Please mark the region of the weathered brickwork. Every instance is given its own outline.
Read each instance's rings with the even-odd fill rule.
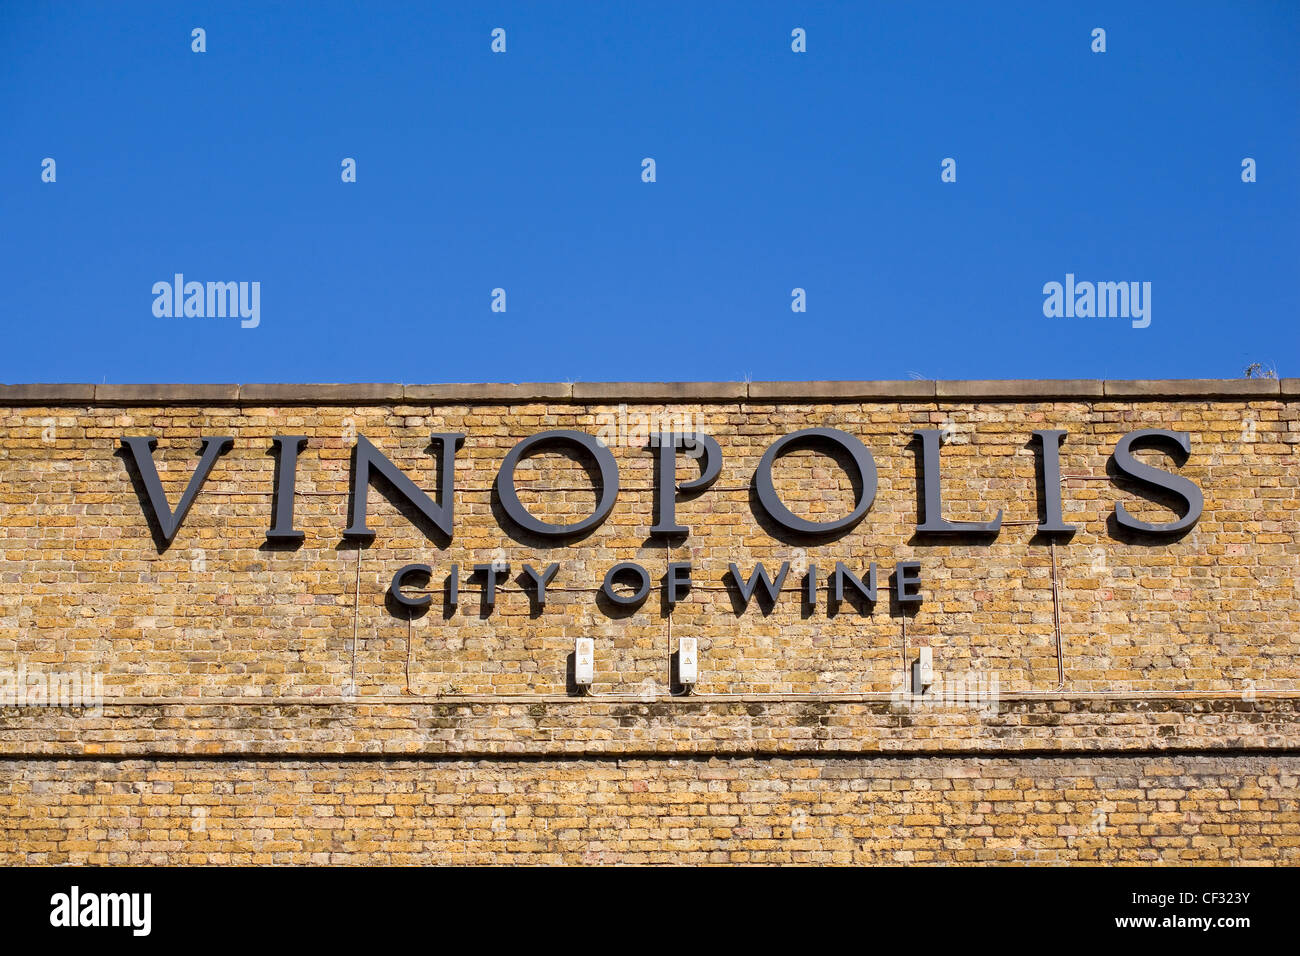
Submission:
[[[1051,694],[1003,698],[959,706],[874,697],[676,698],[648,702],[630,698],[525,698],[436,702],[368,698],[360,702],[329,700],[204,705],[177,703],[106,704],[100,713],[50,707],[0,708],[0,731],[8,753],[30,755],[281,754],[423,754],[441,756],[518,755],[565,757],[599,754],[615,757],[685,754],[766,755],[966,752],[975,754],[1229,750],[1236,751],[1282,751],[1296,746],[1300,698],[1274,693],[1254,697],[1067,697]]]
[[[0,672],[85,671],[103,678],[103,708],[0,707],[0,862],[609,861],[1295,861],[1300,650],[1300,388],[1285,383],[900,383],[893,388],[790,385],[333,387],[219,386],[0,386]],[[622,489],[608,520],[583,539],[559,546],[511,527],[492,488],[504,455],[521,439],[548,428],[610,433]],[[811,426],[844,429],[872,449],[880,483],[864,521],[831,541],[794,540],[758,514],[751,480],[764,450],[782,434]],[[456,461],[454,536],[447,542],[377,486],[369,492],[370,543],[346,540],[352,448],[362,434],[432,496],[439,489],[430,433],[465,433]],[[1147,427],[1189,432],[1192,453],[1181,466],[1155,450],[1140,458],[1193,480],[1206,498],[1202,519],[1182,538],[1148,539],[1114,524],[1116,502],[1144,521],[1171,521],[1172,513],[1115,472],[1110,456],[1122,435]],[[724,459],[716,484],[676,505],[690,536],[669,546],[654,538],[654,461],[637,429],[661,421],[686,422],[716,438]],[[160,550],[120,438],[154,435],[161,482],[174,506],[193,473],[201,436],[232,436],[171,545]],[[518,469],[521,502],[544,521],[569,522],[589,514],[599,492],[582,457],[546,450]],[[856,487],[838,458],[803,449],[777,460],[774,485],[795,514],[820,521],[851,511]],[[1005,519],[996,537],[918,537],[918,428],[944,429],[943,498],[949,520]],[[276,469],[271,436],[304,435],[294,512],[302,546],[268,545]],[[934,705],[899,699],[919,647],[931,647],[940,682],[974,674],[997,699]],[[1042,492],[1032,431],[1063,428],[1061,496],[1073,537],[1038,535]],[[656,585],[645,605],[628,612],[598,596],[605,571],[622,560],[643,563]],[[793,565],[778,602],[745,604],[726,575],[731,561],[747,576],[757,562]],[[413,561],[433,566],[431,608],[411,614],[384,597],[394,570]],[[827,605],[827,578],[838,560],[860,574],[877,562],[881,600]],[[682,636],[699,639],[700,678],[693,697],[672,696],[670,658]],[[904,610],[887,595],[895,561],[920,561],[924,603]],[[569,659],[577,636],[596,638],[595,683],[589,696],[575,696]],[[690,595],[670,608],[659,586],[670,561],[694,562]],[[506,561],[510,575],[489,611],[472,565]],[[540,609],[520,571],[560,564]],[[447,607],[443,579],[460,566],[460,606]],[[1100,802],[1118,807],[1098,834],[1085,821]],[[776,835],[801,805],[809,833]],[[815,605],[802,597],[807,567],[821,571]]]
[[[757,863],[1236,863],[1300,863],[1299,757],[1032,759],[660,760],[527,762],[293,761],[0,761],[0,862],[160,864],[219,863]]]

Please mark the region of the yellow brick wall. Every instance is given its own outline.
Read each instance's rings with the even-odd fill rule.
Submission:
[[[653,540],[653,458],[644,448],[613,446],[623,487],[612,515],[586,539],[555,547],[506,528],[491,491],[501,459],[519,439],[551,427],[596,432],[620,402],[289,404],[14,405],[0,410],[0,670],[88,670],[102,676],[107,706],[95,715],[45,708],[0,708],[1,859],[52,862],[70,859],[192,860],[208,852],[247,862],[276,829],[274,860],[443,860],[459,842],[470,859],[663,859],[649,844],[670,838],[682,859],[855,860],[1294,859],[1294,844],[1244,837],[1296,836],[1295,793],[1230,814],[1227,775],[1280,773],[1268,752],[1293,751],[1300,658],[1300,490],[1293,397],[1195,400],[962,400],[629,402],[623,413],[686,416],[717,439],[725,459],[717,484],[677,505],[692,536],[671,548]],[[712,788],[697,760],[717,755],[751,788],[804,779],[827,800],[804,846],[763,844],[739,787],[729,793],[730,837],[704,838],[694,828],[576,822],[562,844],[525,826],[519,847],[434,815],[485,788],[491,806],[503,780],[518,779],[534,815],[590,786],[614,817],[637,810],[639,784],[685,805]],[[1114,777],[1135,804],[1131,841],[1087,848],[1063,832],[1090,802],[1064,797],[1040,845],[988,842],[973,814],[951,838],[917,818],[908,803],[862,796],[898,772],[1011,775],[1026,794],[1082,788]],[[880,487],[867,519],[830,543],[779,541],[755,514],[750,482],[762,451],[781,434],[808,426],[841,428],[873,449]],[[436,487],[430,432],[466,433],[457,461],[455,538],[443,550],[373,488],[368,521],[377,537],[361,549],[346,540],[350,448],[362,433],[430,494]],[[1170,515],[1107,473],[1117,439],[1141,427],[1189,431],[1193,453],[1179,472],[1202,488],[1206,511],[1193,531],[1175,542],[1118,537],[1107,524],[1117,500],[1148,521]],[[159,554],[118,446],[123,435],[156,435],[158,469],[173,505],[189,480],[202,436],[233,436],[171,546]],[[156,850],[132,849],[141,827],[94,781],[132,774],[155,794],[235,786],[221,842],[193,836],[188,820],[168,819]],[[987,520],[1001,507],[1005,525],[993,541],[914,542],[918,493],[914,429],[947,427],[942,486],[950,520]],[[918,646],[931,646],[939,675],[995,674],[1002,700],[995,715],[954,708],[900,710],[889,702]],[[368,815],[297,837],[266,822],[319,814],[305,793],[378,786],[388,764],[327,763],[344,753],[460,756],[450,764],[403,764]],[[580,460],[547,452],[520,468],[521,499],[539,519],[564,522],[586,515],[596,498]],[[777,462],[775,483],[794,512],[821,519],[851,508],[852,482],[833,459],[798,451]],[[670,560],[695,562],[692,594],[667,615],[658,591],[635,613],[613,612],[596,597],[605,570],[623,560],[643,563],[657,586]],[[1065,519],[1080,530],[1053,549],[1037,535],[1038,497],[1032,430],[1068,429],[1061,451]],[[741,613],[724,580],[729,562],[775,570],[784,561],[821,567],[820,602],[803,608],[797,572],[769,613],[756,602]],[[274,469],[272,435],[308,435],[297,473],[296,526],[307,533],[301,548],[267,548]],[[1138,755],[1170,748],[1225,751],[1188,771],[1177,795],[1142,797]],[[394,570],[416,560],[434,566],[434,603],[427,614],[393,614],[383,598]],[[825,581],[837,560],[861,572],[878,562],[882,599],[867,613],[849,600],[829,615]],[[699,638],[700,684],[690,701],[669,697],[669,657],[680,637]],[[903,616],[885,595],[895,561],[920,560],[925,603]],[[576,635],[596,638],[596,683],[587,699],[570,695],[565,672]],[[505,557],[511,572],[491,614],[482,613],[469,566]],[[540,614],[517,578],[525,562],[539,568],[561,564]],[[415,827],[407,850],[367,851],[366,844],[404,816]],[[105,816],[95,849],[59,833],[80,813]],[[168,756],[262,752],[277,761],[207,764]],[[454,562],[462,567],[461,606],[444,610],[440,584]],[[879,751],[995,753],[996,767],[971,757],[879,758]],[[539,764],[472,763],[482,754],[550,755]],[[41,838],[35,822],[62,804],[71,816]],[[1032,828],[1032,812],[1010,809],[992,825]],[[150,761],[51,763],[55,758],[113,754]],[[1184,829],[1160,830],[1161,813],[1184,814]],[[1174,471],[1160,453],[1141,457]],[[943,816],[957,797],[943,788]]]
[[[1300,816],[1295,805],[1300,757],[1234,759],[1184,757],[1027,760],[996,759],[712,760],[419,763],[407,761],[78,761],[0,762],[0,862],[37,864],[566,863],[1202,863],[1300,863]]]
[[[1240,690],[1244,681],[1287,683],[1300,677],[1296,446],[1283,443],[1281,403],[1215,402],[1127,406],[1062,404],[645,407],[690,412],[718,439],[726,459],[717,486],[678,505],[678,520],[693,529],[682,547],[650,542],[652,458],[645,450],[615,447],[623,486],[616,509],[597,533],[569,547],[537,547],[515,543],[493,515],[491,490],[498,466],[514,442],[545,428],[595,429],[600,406],[503,407],[11,409],[4,418],[3,601],[0,666],[16,657],[51,663],[92,662],[104,672],[108,693],[128,696],[336,694],[351,677],[350,643],[356,624],[358,694],[561,693],[574,634],[597,637],[597,692],[635,691],[665,676],[668,628],[657,598],[626,618],[603,613],[595,597],[605,571],[620,560],[637,560],[659,579],[669,560],[694,560],[696,589],[671,615],[672,634],[701,639],[702,693],[888,691],[897,676],[902,626],[882,600],[868,617],[846,602],[837,615],[802,613],[797,577],[770,615],[753,606],[739,617],[723,584],[728,565],[778,567],[784,559],[820,565],[824,579],[838,559],[859,570],[875,559],[885,578],[897,560],[920,559],[927,601],[907,625],[913,642],[931,645],[943,667],[996,669],[1005,691],[1056,686],[1050,550],[1034,541],[1037,500],[1030,432],[1039,427],[1069,428],[1061,459],[1064,483],[1064,516],[1081,530],[1056,552],[1069,689]],[[752,513],[749,484],[761,452],[781,433],[821,424],[860,436],[874,452],[881,481],[876,503],[863,523],[833,543],[805,547],[769,537]],[[374,490],[369,522],[377,538],[360,552],[344,538],[352,435],[363,433],[430,491],[435,484],[428,435],[435,430],[468,434],[457,464],[456,537],[443,552]],[[1106,479],[1106,461],[1121,435],[1148,426],[1189,431],[1194,452],[1181,472],[1203,488],[1206,511],[1192,533],[1174,543],[1119,542],[1106,529],[1116,500],[1155,521],[1170,514]],[[440,606],[411,623],[388,612],[382,596],[395,569],[413,560],[432,564],[439,584],[450,566],[489,562],[500,550],[517,576],[523,564],[561,563],[545,613],[531,617],[529,597],[513,579],[490,616],[480,616],[476,586],[464,584],[459,611],[445,620]],[[171,547],[157,554],[117,444],[125,434],[159,436],[157,459],[170,499],[177,502],[196,462],[199,435],[234,435]],[[944,450],[944,496],[950,519],[981,519],[1003,509],[1005,526],[994,542],[915,547],[917,481],[910,432],[955,421],[958,439]],[[580,463],[547,453],[521,470],[522,499],[540,517],[557,522],[586,514],[594,498]],[[298,469],[297,524],[308,536],[302,549],[276,552],[263,546],[271,508],[273,434],[310,435]],[[852,497],[848,477],[824,456],[798,451],[779,461],[775,481],[797,512],[800,499],[838,514]],[[1255,421],[1253,442],[1241,441],[1246,420]],[[41,437],[52,418],[54,440]]]

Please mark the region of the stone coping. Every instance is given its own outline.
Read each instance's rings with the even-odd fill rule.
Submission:
[[[326,384],[0,384],[0,406],[331,405],[450,405],[552,403],[594,404],[645,403],[775,403],[879,401],[938,403],[945,401],[1125,401],[1300,398],[1300,378],[1268,379],[1231,379],[1111,380],[937,380],[768,382],[682,382],[500,383],[412,385],[376,383]]]

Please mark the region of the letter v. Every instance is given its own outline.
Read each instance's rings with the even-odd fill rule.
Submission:
[[[200,460],[175,511],[171,509],[154,464],[153,451],[158,439],[150,437],[122,437],[123,448],[129,450],[147,495],[149,504],[162,535],[162,548],[170,544],[219,455],[233,446],[233,437],[203,438]]]

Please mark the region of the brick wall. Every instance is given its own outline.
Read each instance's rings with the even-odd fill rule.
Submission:
[[[1294,806],[1300,758],[1176,756],[1132,758],[964,759],[949,758],[572,760],[549,762],[473,761],[25,760],[4,764],[0,778],[0,832],[7,862],[144,864],[375,863],[692,863],[747,862],[844,863],[1031,862],[1295,863],[1300,856],[1300,819]]]
[[[1300,382],[837,383],[483,386],[0,386],[0,672],[88,672],[103,680],[103,708],[0,707],[0,862],[264,860],[273,861],[610,860],[985,861],[1297,861],[1296,706],[1300,673],[1300,470]],[[557,546],[511,528],[491,490],[505,452],[537,430],[637,426],[636,414],[689,420],[718,440],[724,459],[718,482],[676,507],[691,536],[670,546],[653,539],[653,458],[644,448],[614,443],[622,490],[611,516],[587,538]],[[794,541],[757,515],[750,482],[764,449],[784,433],[807,427],[838,427],[872,448],[880,487],[866,520],[831,541]],[[438,542],[378,489],[369,494],[372,543],[345,541],[352,445],[363,434],[429,493],[437,487],[430,432],[464,432],[456,473],[454,538]],[[1145,427],[1189,432],[1193,452],[1181,468],[1156,451],[1141,457],[1195,481],[1206,510],[1192,532],[1171,541],[1127,534],[1110,519],[1117,501],[1148,522],[1171,517],[1108,462],[1122,435]],[[156,436],[158,471],[174,505],[192,474],[201,436],[233,436],[171,545],[159,550],[119,442],[124,435]],[[544,521],[572,521],[589,513],[597,494],[580,457],[545,452],[519,469],[522,502]],[[774,483],[794,513],[819,520],[851,510],[855,486],[835,458],[799,450],[777,461]],[[950,520],[1005,519],[996,538],[919,539],[916,428],[944,428],[943,497]],[[308,435],[297,472],[298,547],[267,545],[275,470],[272,435]],[[1039,482],[1031,432],[1068,429],[1061,451],[1063,514],[1078,532],[1053,539],[1037,533]],[[928,645],[942,686],[973,674],[997,701],[899,700],[911,659]],[[597,596],[606,569],[624,560],[644,564],[657,586],[642,608],[624,612]],[[795,565],[775,606],[744,605],[726,578],[730,561],[749,571]],[[416,560],[434,567],[431,608],[412,614],[384,599],[393,571]],[[827,606],[826,577],[839,560],[860,573],[879,564],[881,600]],[[700,683],[689,699],[670,695],[670,656],[681,636],[699,639]],[[887,598],[888,575],[900,560],[921,562],[923,604],[907,611]],[[596,681],[588,697],[573,694],[568,662],[576,635],[596,638]],[[670,610],[657,587],[670,560],[694,562],[691,594]],[[510,575],[489,613],[471,566],[506,560]],[[520,570],[561,565],[539,610]],[[816,604],[802,600],[804,566],[822,569]],[[447,607],[442,583],[459,564],[461,604]],[[787,833],[800,806],[808,832]]]

